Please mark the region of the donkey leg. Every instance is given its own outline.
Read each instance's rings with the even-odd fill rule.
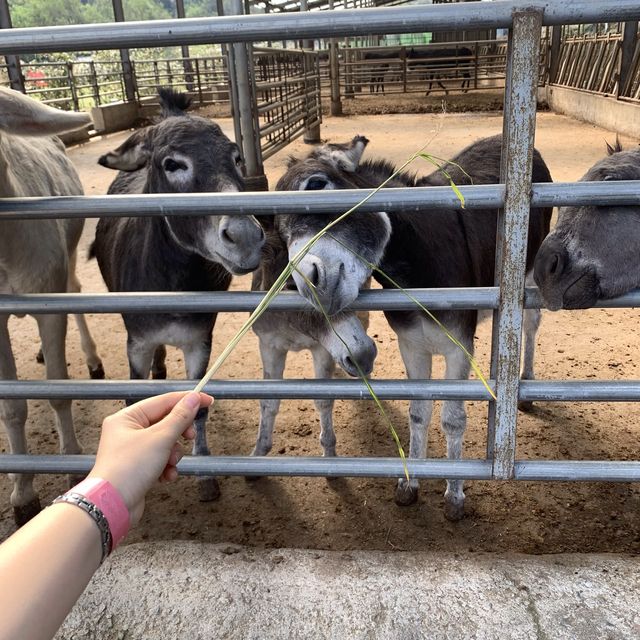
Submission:
[[[537,333],[541,322],[541,309],[524,309],[523,325],[524,335],[524,348],[523,367],[520,379],[531,380],[535,379],[534,366],[535,353]],[[518,408],[523,411],[531,411],[533,408],[533,403],[529,401],[519,401]],[[533,276],[532,272],[528,272],[526,279],[526,286],[534,286]]]
[[[432,354],[427,351],[422,343],[422,331],[420,327],[419,338],[414,334],[413,338],[409,333],[398,332],[398,342],[408,379],[430,379],[432,369]],[[409,458],[426,458],[428,427],[430,422],[433,408],[433,402],[429,400],[411,400],[409,407],[410,445]],[[417,501],[419,484],[417,479],[412,478],[408,481],[404,478],[399,478],[395,494],[395,503],[400,506],[409,506]]]
[[[186,373],[189,380],[199,380],[206,374],[211,352],[211,332],[207,338],[182,347],[185,360]],[[210,452],[207,441],[206,427],[208,412],[208,408],[202,408],[197,412],[194,422],[196,433],[192,452],[193,456],[209,456]],[[208,476],[197,478],[199,500],[203,502],[214,501],[220,497],[220,488],[216,478]]]
[[[102,362],[98,354],[96,345],[91,335],[84,315],[80,314],[75,314],[75,320],[79,331],[81,343],[81,347],[86,358],[87,365],[91,379],[105,379],[105,374]],[[81,285],[75,271],[76,267],[77,253],[74,252],[69,259],[67,290],[72,293],[79,293],[81,290]]]
[[[36,316],[45,360],[46,379],[68,379],[68,374],[66,361],[65,344],[67,325],[67,315],[40,315]],[[69,455],[82,454],[82,448],[77,439],[73,423],[72,412],[72,401],[65,399],[53,399],[49,401],[54,411],[56,426],[60,440],[60,453]],[[78,477],[69,476],[70,487],[77,482]]]
[[[256,443],[251,456],[263,456],[268,454],[272,447],[273,431],[281,400],[271,399],[261,399],[260,404],[260,419]],[[286,362],[287,351],[274,348],[260,337],[259,346],[263,369],[263,379],[282,379]],[[255,475],[249,479],[257,479]]]
[[[441,422],[446,438],[447,448],[447,455],[449,459],[457,460],[461,458],[463,439],[466,426],[466,414],[464,402],[448,400],[443,403]],[[464,503],[465,497],[462,480],[447,480],[447,486],[445,494],[445,517],[450,520],[460,520],[464,515]],[[469,360],[460,349],[457,348],[445,355],[446,363],[445,378],[450,379],[468,379],[470,368]],[[472,338],[466,347],[472,354]]]
[[[144,380],[148,379],[154,352],[158,348],[156,344],[147,342],[143,337],[137,337],[133,336],[129,333],[127,339],[127,355],[129,363],[129,376],[131,380]],[[128,406],[143,398],[135,397],[125,399],[126,406]]]
[[[27,401],[19,399],[12,400],[6,399],[0,399],[0,420],[4,423],[8,437],[10,452],[14,454],[24,454],[28,453],[25,429],[25,425],[27,417]],[[14,486],[9,500],[14,508],[14,518],[17,526],[22,526],[40,511],[40,504],[38,496],[33,487],[33,474],[9,474]],[[17,380],[17,374],[14,357],[11,347],[7,324],[9,316],[3,315],[0,319],[0,379],[7,380]]]
[[[320,423],[321,427],[320,438],[320,443],[323,449],[323,457],[332,457],[336,456],[336,438],[333,423],[333,413],[334,399],[323,399],[313,401],[320,416]],[[335,363],[333,357],[322,347],[312,350],[315,376],[317,379],[324,378],[332,378],[335,370]]]
[[[167,373],[165,361],[166,359],[166,349],[165,345],[159,345],[154,352],[151,370],[152,379],[166,379]]]

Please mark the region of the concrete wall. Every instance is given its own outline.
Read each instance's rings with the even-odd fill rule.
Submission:
[[[437,640],[637,640],[640,635],[640,569],[637,557],[587,554],[535,556],[494,554],[378,552],[341,552],[281,549],[267,550],[181,541],[169,541],[123,546],[99,570],[55,638],[59,640]]]
[[[91,108],[91,115],[95,130],[101,133],[107,133],[119,131],[131,128],[140,115],[137,103],[127,103],[120,102],[98,107]]]
[[[640,104],[621,101],[614,98],[593,94],[570,88],[555,86],[547,86],[540,90],[539,99],[547,103],[554,112],[562,114],[603,127],[616,132],[634,137],[640,135]]]

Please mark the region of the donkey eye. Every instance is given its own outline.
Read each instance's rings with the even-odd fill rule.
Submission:
[[[328,182],[326,179],[319,177],[311,177],[307,182],[304,190],[323,190],[327,186]]]
[[[187,165],[183,162],[177,161],[172,158],[166,158],[163,162],[163,169],[167,172],[174,172],[179,170],[183,171],[187,169]]]
[[[239,168],[242,164],[242,158],[240,155],[236,155],[234,158],[235,165]]]

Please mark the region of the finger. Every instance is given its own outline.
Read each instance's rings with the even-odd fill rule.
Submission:
[[[171,482],[176,480],[178,476],[178,472],[176,467],[171,465],[167,465],[164,470],[160,478],[160,482]]]
[[[146,428],[164,418],[171,410],[188,392],[171,392],[142,400],[122,409],[119,413],[127,416],[131,418],[141,426]]]
[[[196,432],[194,427],[191,424],[185,431],[182,435],[185,439],[189,440],[193,440],[196,436]]]
[[[173,447],[168,460],[168,465],[176,466],[180,460],[183,456],[182,446],[177,442]]]
[[[175,404],[169,413],[161,420],[149,428],[166,436],[170,441],[174,441],[192,425],[198,409],[210,406],[213,401],[211,397],[206,394],[194,392],[189,392]]]
[[[171,392],[142,400],[122,410],[122,413],[131,417],[139,424],[145,428],[156,423],[166,417],[181,399],[193,392]],[[201,406],[209,406],[214,401],[212,397],[204,393],[200,393],[201,399]]]

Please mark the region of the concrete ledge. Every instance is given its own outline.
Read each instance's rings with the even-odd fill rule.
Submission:
[[[92,108],[91,115],[95,130],[100,133],[109,133],[123,130],[131,128],[139,117],[138,104],[134,102],[128,103],[119,102]]]
[[[640,632],[640,571],[636,558],[610,555],[562,555],[546,556],[314,551],[292,550],[256,550],[230,545],[175,542],[130,545],[121,549],[101,568],[55,638],[59,640],[111,640],[129,638],[156,640],[163,638],[246,640],[345,639],[435,640],[442,639],[546,639],[589,640],[639,638]]]
[[[614,131],[636,138],[640,129],[640,104],[636,104],[618,100],[614,98],[584,92],[579,90],[557,86],[547,86],[543,91],[548,105],[554,111]]]

